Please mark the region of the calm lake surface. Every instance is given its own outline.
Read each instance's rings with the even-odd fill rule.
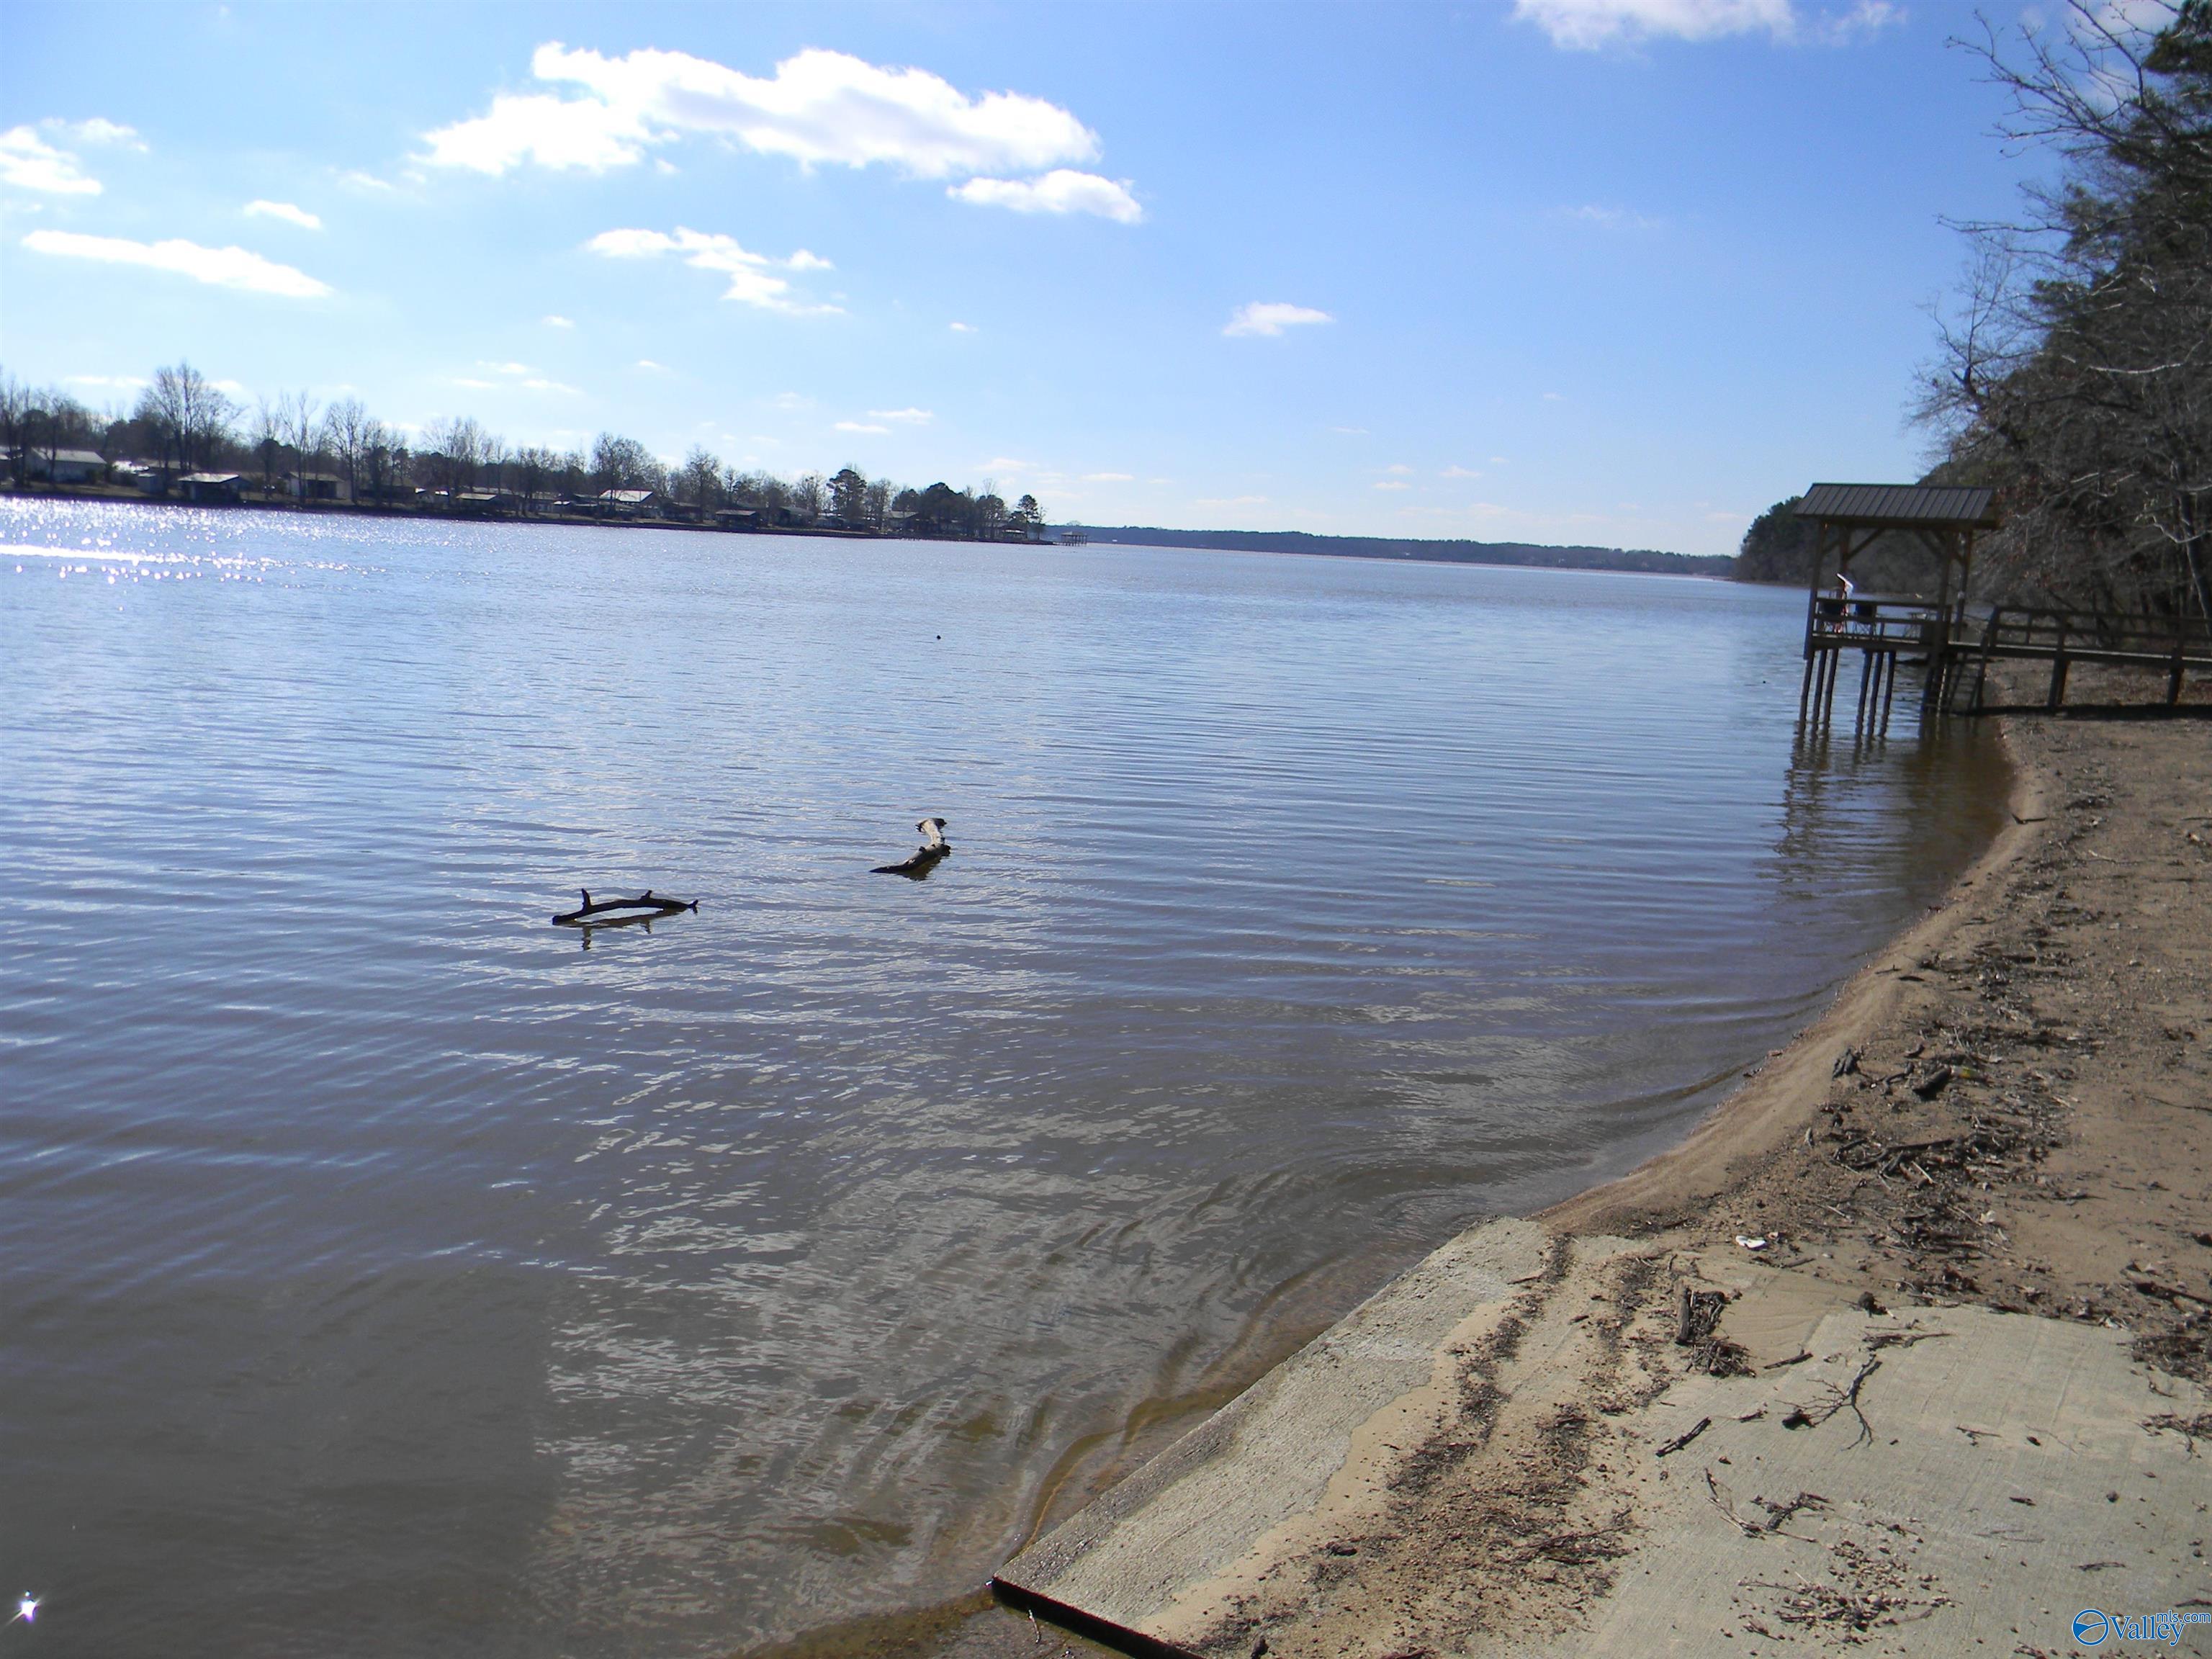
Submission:
[[[1038,1517],[1467,1223],[1563,1197],[1675,1138],[1980,849],[2002,811],[2002,763],[1982,733],[1919,739],[1904,695],[1886,748],[1793,748],[1802,596],[1692,580],[1118,548],[1026,550],[15,503],[0,508],[0,1589],[43,1592],[38,1633],[58,1651],[599,1656],[714,1654],[970,1591]],[[702,901],[698,914],[589,936],[548,923],[574,896],[651,887]],[[924,884],[867,873],[911,848],[923,813],[944,815],[957,852]]]

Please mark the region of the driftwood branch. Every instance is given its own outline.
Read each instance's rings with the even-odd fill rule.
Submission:
[[[665,915],[698,908],[697,901],[682,901],[657,896],[649,889],[638,897],[593,901],[588,890],[580,889],[582,902],[579,909],[554,915],[551,920],[556,925],[581,925],[592,917],[615,911],[639,911],[653,915]]]

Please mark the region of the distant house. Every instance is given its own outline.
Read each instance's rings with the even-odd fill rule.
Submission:
[[[295,472],[285,475],[286,493],[294,499],[304,502],[323,501],[341,502],[349,501],[350,496],[344,479],[335,474],[319,472]]]
[[[758,507],[727,506],[716,509],[714,516],[718,527],[726,531],[749,531],[759,528],[762,515]]]
[[[25,477],[61,484],[76,484],[91,482],[106,471],[106,461],[97,453],[82,449],[64,448],[51,451],[33,446],[25,456]]]
[[[236,472],[204,472],[187,475],[177,481],[177,489],[186,501],[197,504],[237,504],[241,502],[246,480]]]
[[[600,512],[620,517],[635,517],[652,514],[658,510],[659,498],[654,491],[647,489],[609,489],[600,493],[597,499]]]
[[[463,490],[453,497],[453,508],[457,513],[481,516],[514,513],[520,506],[519,498],[511,492],[496,489]]]

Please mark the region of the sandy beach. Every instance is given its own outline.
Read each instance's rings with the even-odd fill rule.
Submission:
[[[2008,683],[2001,721],[2016,770],[2010,824],[1948,899],[1860,970],[1820,1019],[1759,1067],[1676,1149],[1535,1218],[1475,1229],[1376,1297],[1212,1420],[1009,1563],[1000,1594],[1153,1652],[1424,1659],[1494,1654],[2070,1652],[2078,1611],[2205,1613],[2212,1512],[2212,687],[2168,712],[2143,684],[2084,673],[2059,714],[2042,710],[2040,684]],[[2209,1621],[2177,1627],[2182,1651],[2212,1651]]]

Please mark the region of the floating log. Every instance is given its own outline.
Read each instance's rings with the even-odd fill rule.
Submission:
[[[591,918],[615,911],[642,912],[647,915],[665,915],[698,909],[698,901],[684,901],[656,896],[650,888],[638,897],[593,901],[588,890],[580,889],[582,902],[579,909],[554,915],[551,920],[555,925],[583,925]],[[636,915],[625,920],[643,919]]]
[[[943,860],[950,856],[952,849],[950,844],[921,847],[899,863],[872,867],[871,872],[902,875],[915,880],[924,879]]]

